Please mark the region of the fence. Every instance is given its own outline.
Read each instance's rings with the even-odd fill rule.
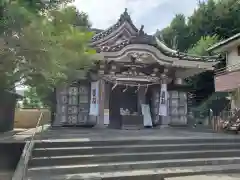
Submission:
[[[224,122],[229,121],[234,121],[234,119],[237,120],[238,116],[236,116],[238,112],[236,111],[238,110],[233,110],[229,111],[222,111],[219,116],[212,116],[211,120],[212,122],[213,129],[216,131],[222,131],[223,129]]]

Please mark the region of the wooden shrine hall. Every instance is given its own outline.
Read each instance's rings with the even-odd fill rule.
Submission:
[[[67,87],[57,87],[56,96],[56,110],[52,126],[87,126],[91,127],[95,126],[124,129],[150,127],[156,126],[181,125],[186,125],[188,112],[187,101],[187,93],[190,89],[184,82],[185,78],[198,74],[205,71],[212,71],[220,58],[219,56],[206,56],[202,57],[186,54],[169,48],[156,37],[145,33],[143,26],[139,29],[134,25],[126,9],[114,25],[105,30],[97,30],[90,44],[93,47],[97,50],[97,54],[98,60],[93,68],[87,74],[85,78],[78,79]]]

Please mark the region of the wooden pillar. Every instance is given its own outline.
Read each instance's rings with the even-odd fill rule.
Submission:
[[[103,123],[106,125],[104,126],[108,126],[110,123],[110,118],[109,114],[110,112],[109,105],[110,91],[110,84],[105,81],[104,86],[104,91],[105,89],[104,94],[104,119],[105,117],[105,110],[107,114],[108,111],[108,122],[109,120],[108,124]]]
[[[104,102],[104,107],[105,109],[109,109],[109,104],[110,90],[110,84],[106,82],[104,84],[105,88],[104,91],[105,89],[104,94],[105,95]]]
[[[146,103],[146,97],[145,93],[146,87],[140,87],[137,93],[138,93],[138,111],[140,115],[142,110],[142,109],[141,105]]]

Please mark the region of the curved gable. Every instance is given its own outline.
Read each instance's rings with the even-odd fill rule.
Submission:
[[[138,57],[137,58],[140,62],[148,64],[148,63],[152,63],[157,62],[162,65],[177,67],[180,67],[193,68],[193,67],[206,69],[211,70],[212,70],[212,66],[216,64],[216,62],[209,62],[190,60],[185,60],[181,59],[178,57],[174,57],[168,56],[161,52],[160,50],[153,46],[146,44],[129,44],[121,49],[121,50],[113,52],[103,52],[105,51],[100,52],[100,55],[104,57],[106,60],[111,61],[126,62],[130,61],[130,57],[133,55]]]
[[[116,24],[115,24],[107,29],[93,36],[91,44],[93,46],[101,46],[107,44],[115,44],[119,39],[123,38],[128,39],[133,36],[135,36],[138,34],[138,30],[134,24],[133,24],[130,16],[127,11],[127,9],[125,9],[125,11],[120,17]]]

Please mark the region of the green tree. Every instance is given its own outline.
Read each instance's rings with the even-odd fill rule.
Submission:
[[[207,71],[195,76],[188,78],[187,79],[188,84],[191,85],[192,89],[193,89],[192,94],[193,92],[196,96],[195,101],[195,105],[197,105],[202,102],[202,100],[206,99],[210,95],[214,92],[214,72],[210,71]],[[204,56],[208,55],[208,52],[205,50],[207,49],[219,41],[217,36],[216,35],[214,36],[210,36],[202,37],[193,47],[188,50],[188,53],[191,54],[195,55]]]
[[[194,45],[193,46],[193,47],[188,50],[189,55],[190,54],[202,56],[206,56],[210,54],[207,51],[207,49],[219,41],[219,40],[218,36],[214,35],[215,36],[208,36],[204,37],[204,36],[200,38],[200,40]]]
[[[169,26],[160,31],[157,31],[156,36],[158,36],[160,40],[161,40],[169,47],[182,51],[182,52],[187,50],[188,48],[188,44],[186,40],[188,37],[188,28],[186,22],[185,16],[182,14],[177,14]]]
[[[219,40],[225,39],[239,32],[240,32],[240,0],[209,0],[207,1],[200,1],[198,6],[190,17],[185,21],[185,25],[179,20],[177,21],[178,27],[176,24],[176,19],[181,19],[175,17],[170,25],[157,33],[161,35],[161,39],[170,47],[174,47],[172,42],[180,34],[182,35],[181,44],[179,40],[175,40],[178,42],[176,48],[181,51],[187,51],[192,54],[205,55],[209,55],[206,51],[207,47],[214,42],[216,42],[216,35]],[[191,79],[191,82],[188,78],[188,82],[200,91],[200,89],[205,90],[205,94],[200,94],[196,90],[196,99],[200,101],[209,95],[213,92],[213,74],[208,72],[202,74]],[[216,68],[222,68],[225,64],[224,59]]]
[[[216,15],[216,4],[214,0],[208,0],[207,2],[201,1],[200,1],[197,10],[196,8],[194,12],[191,17],[190,15],[188,22],[189,32],[189,43],[191,44],[195,44],[199,41],[201,37],[210,36],[217,34],[215,31],[215,27],[216,27],[214,23],[217,18]]]
[[[202,36],[211,36],[216,35],[221,39],[225,39],[239,32],[240,32],[240,15],[239,17],[240,9],[240,4],[239,0],[219,0],[217,1],[213,0],[209,0],[206,2],[200,2],[198,7],[190,17],[189,16],[188,24],[190,35],[190,42],[191,44],[195,44]]]
[[[24,93],[23,106],[23,108],[42,108],[44,106],[39,96],[37,95],[36,88],[32,87],[28,88]]]
[[[53,9],[60,8],[60,7],[68,4],[72,2],[72,0],[12,0],[12,2],[15,2],[21,6],[25,7],[29,11],[36,14],[37,13],[42,12]]]
[[[33,13],[33,11],[29,11],[28,8],[20,6],[20,4],[11,3],[5,6],[3,21],[4,22],[2,27],[3,31],[1,35],[3,41],[0,56],[2,61],[0,65],[0,79],[2,88],[9,89],[13,88],[15,84],[21,82],[25,85],[36,87],[36,90],[40,97],[44,96],[48,93],[53,91],[54,87],[64,82],[68,82],[72,79],[76,78],[76,74],[79,69],[87,70],[90,66],[92,62],[92,55],[96,52],[88,47],[88,43],[93,34],[87,31],[89,26],[86,15],[80,20],[80,15],[74,7],[69,7],[53,8],[49,9],[43,13]],[[76,19],[76,14],[78,14],[78,19]],[[76,25],[80,26],[83,28],[76,27]]]
[[[192,45],[197,43],[202,37],[218,35],[219,39],[224,39],[234,35],[240,31],[240,15],[239,17],[240,9],[240,4],[239,0],[209,0],[207,1],[199,1],[198,8],[196,8],[193,14],[189,17],[187,21],[183,19],[185,19],[183,15],[177,15],[172,21],[169,26],[160,31],[157,32],[157,34],[161,34],[162,38],[160,39],[164,40],[169,47],[172,47],[172,43],[173,39],[179,35],[183,37],[181,41],[177,40],[178,42],[178,50],[185,50],[190,49]],[[184,48],[180,49],[180,46],[184,46]]]

